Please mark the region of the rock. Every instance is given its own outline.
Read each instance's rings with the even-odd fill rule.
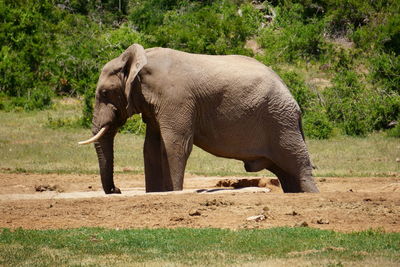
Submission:
[[[321,218],[317,219],[314,219],[313,222],[317,224],[329,224],[329,220]]]
[[[257,221],[255,222],[263,221],[267,218],[266,217],[265,215],[254,215],[256,216],[251,216],[245,219],[248,221]]]
[[[296,227],[308,227],[308,223],[306,221],[302,221],[297,223],[293,226]]]
[[[280,183],[278,179],[276,178],[272,178],[274,179],[270,179],[269,182],[270,184],[276,186],[280,186]]]
[[[54,191],[63,192],[62,188],[61,190],[58,185],[52,185],[46,184],[44,185],[39,185],[35,186],[35,191],[39,192],[50,191]]]
[[[389,128],[393,128],[397,126],[398,122],[396,121],[392,121],[386,126]]]
[[[189,215],[192,216],[200,216],[201,214],[201,212],[200,211],[196,209],[193,209],[189,211]]]
[[[169,220],[172,221],[176,221],[177,222],[182,221],[185,219],[182,217],[173,217]]]
[[[321,178],[320,180],[319,178],[319,182],[326,182],[326,179],[325,178]]]
[[[266,187],[268,180],[264,178],[255,178],[253,179],[227,179],[219,180],[216,185],[218,187],[232,187],[236,189],[247,187]]]
[[[260,179],[258,183],[258,187],[267,187],[267,180],[265,179]]]
[[[400,158],[396,158],[396,162],[400,163]]]
[[[223,206],[229,206],[234,205],[234,203],[230,201],[225,201],[214,199],[212,200],[206,200],[206,202],[202,203],[200,203],[200,205],[209,207],[210,206],[218,206],[216,207]]]
[[[289,215],[294,216],[299,215],[299,213],[295,211],[291,211],[293,212],[286,213],[285,215]]]

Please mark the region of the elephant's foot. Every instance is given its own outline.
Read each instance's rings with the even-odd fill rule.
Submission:
[[[278,178],[280,182],[282,189],[284,193],[318,193],[319,191],[317,187],[313,177],[311,175],[303,176],[303,179],[298,176],[291,175],[284,171],[276,165],[272,165],[267,169],[269,170],[275,174]]]
[[[292,179],[287,179],[287,177],[284,177],[280,178],[278,177],[281,183],[282,187],[282,190],[286,193],[319,193],[319,191],[317,187],[313,178],[312,177],[308,178]]]
[[[313,177],[309,177],[311,178],[306,178],[300,179],[300,185],[301,191],[299,192],[317,193],[319,193],[319,191],[316,185],[315,181]]]
[[[109,190],[105,191],[106,194],[121,194],[121,190],[119,188],[115,187],[113,188],[112,188]]]

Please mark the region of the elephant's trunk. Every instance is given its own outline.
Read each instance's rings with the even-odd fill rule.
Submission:
[[[119,189],[115,187],[113,178],[114,160],[113,146],[114,144],[114,136],[116,136],[112,134],[108,134],[102,138],[94,143],[95,148],[97,153],[99,165],[101,180],[104,191],[106,194],[117,193],[122,193]]]

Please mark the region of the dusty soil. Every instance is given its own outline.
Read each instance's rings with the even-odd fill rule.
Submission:
[[[379,228],[388,232],[400,232],[400,177],[370,178],[315,178],[322,193],[316,194],[283,194],[275,179],[269,178],[258,180],[247,177],[250,187],[242,189],[232,189],[246,185],[240,177],[201,177],[187,175],[185,182],[185,191],[150,195],[144,193],[144,179],[142,175],[119,174],[116,178],[116,183],[124,194],[109,196],[104,194],[101,190],[99,178],[95,175],[15,174],[6,172],[0,173],[0,227],[36,229],[50,229],[84,227],[130,228],[189,227],[207,227],[236,229],[253,228],[267,228],[281,226],[309,227],[347,232],[364,230],[372,228]]]

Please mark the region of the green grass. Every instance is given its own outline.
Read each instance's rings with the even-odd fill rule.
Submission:
[[[282,259],[294,260],[298,263],[314,263],[311,265],[324,265],[360,262],[387,265],[393,265],[400,264],[400,233],[383,233],[376,231],[368,231],[348,234],[307,228],[276,228],[264,230],[244,230],[236,231],[217,229],[169,229],[117,230],[93,228],[81,228],[66,230],[26,230],[18,229],[14,231],[3,229],[0,233],[0,265],[19,266],[90,265],[94,266],[103,265],[149,264],[168,265],[229,265],[250,262],[254,264]]]
[[[76,127],[74,122],[79,118],[81,107],[80,101],[68,99],[66,100],[58,100],[52,109],[43,111],[28,112],[8,112],[0,111],[0,169],[21,172],[89,173],[98,173],[98,168],[96,155],[93,146],[78,146],[77,142],[91,136],[90,130]],[[376,133],[364,138],[338,136],[328,140],[308,140],[308,144],[313,163],[319,168],[314,171],[315,176],[383,176],[400,175],[400,165],[396,160],[400,155],[400,143],[398,138],[390,138],[382,133]],[[223,176],[232,175],[273,175],[265,170],[258,173],[245,173],[242,162],[228,159],[217,158],[195,147],[187,165],[186,172],[201,175],[219,175]],[[144,165],[142,152],[144,137],[130,134],[118,134],[115,141],[115,172],[121,172],[127,167],[132,173],[143,173]],[[63,128],[50,127],[58,124],[64,124]]]

